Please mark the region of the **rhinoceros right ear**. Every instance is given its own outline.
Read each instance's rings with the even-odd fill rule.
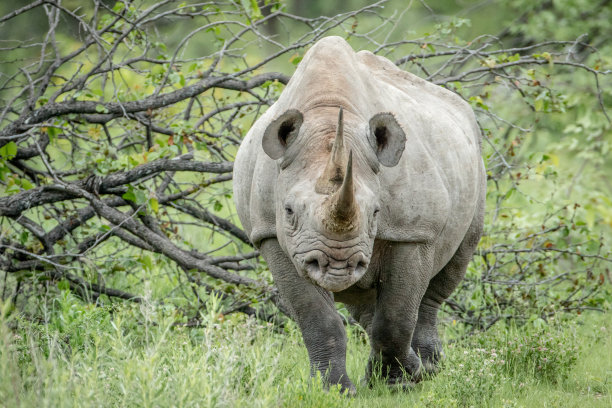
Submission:
[[[274,160],[281,158],[289,146],[297,136],[299,129],[303,122],[303,116],[301,112],[295,109],[289,109],[269,124],[263,135],[262,144],[263,149],[268,156]]]
[[[370,142],[381,164],[387,167],[392,167],[398,164],[405,147],[406,135],[392,113],[383,112],[375,115],[369,120],[370,134]]]

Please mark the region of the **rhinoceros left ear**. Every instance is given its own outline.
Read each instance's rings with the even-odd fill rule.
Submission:
[[[387,167],[392,167],[398,164],[405,146],[406,136],[400,125],[395,118],[393,114],[386,112],[375,114],[369,121],[370,135],[370,142],[381,164]]]
[[[303,116],[301,112],[295,109],[289,109],[269,124],[264,133],[262,141],[262,145],[263,149],[268,156],[274,160],[281,158],[289,146],[297,136],[299,129],[303,122]]]

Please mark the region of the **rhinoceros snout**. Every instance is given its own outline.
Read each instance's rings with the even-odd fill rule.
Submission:
[[[319,250],[314,250],[304,255],[299,261],[301,268],[301,274],[323,288],[330,291],[335,292],[343,290],[354,284],[363,276],[367,269],[368,264],[368,260],[364,254],[360,251],[343,260],[338,260]]]

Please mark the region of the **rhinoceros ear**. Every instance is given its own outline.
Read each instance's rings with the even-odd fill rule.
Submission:
[[[269,124],[263,135],[262,144],[263,149],[268,156],[274,160],[281,158],[289,146],[297,136],[300,127],[303,121],[303,116],[301,112],[295,109],[289,109]]]
[[[369,121],[370,133],[370,142],[381,164],[387,167],[393,167],[399,162],[405,146],[406,136],[400,125],[392,114],[387,112],[375,114]]]

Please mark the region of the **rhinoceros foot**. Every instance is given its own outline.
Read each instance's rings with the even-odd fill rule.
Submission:
[[[389,386],[406,391],[411,390],[415,384],[422,380],[426,370],[421,361],[414,351],[410,348],[410,353],[402,359],[395,357],[387,357],[379,355],[371,355],[366,370],[365,382],[371,387],[376,379],[384,379]]]
[[[442,344],[436,332],[429,335],[421,335],[423,333],[415,332],[412,342],[412,347],[420,358],[422,363],[422,370],[424,375],[429,376],[435,375],[439,370],[439,363],[444,357],[444,353],[442,348]]]
[[[356,387],[349,381],[348,380],[348,384],[341,384],[341,393],[342,393],[348,396],[353,397],[356,395]]]
[[[323,376],[321,377],[323,385],[326,390],[339,388],[340,393],[351,397],[356,395],[356,388],[350,379],[346,374],[345,370],[339,370],[336,366],[336,368],[330,366],[324,373],[320,371],[320,366],[316,367],[310,367],[317,369],[311,371],[311,376],[314,377],[317,370]]]

